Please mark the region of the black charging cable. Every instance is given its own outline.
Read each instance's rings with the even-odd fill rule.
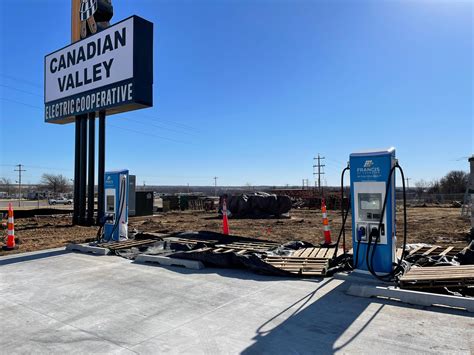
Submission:
[[[343,239],[343,247],[345,248],[346,243],[345,230],[345,226],[349,211],[350,207],[350,198],[348,198],[348,206],[347,210],[345,210],[344,205],[344,176],[346,172],[350,170],[349,164],[346,168],[344,168],[341,174],[341,213],[342,225],[340,230],[338,236],[335,247],[336,248],[333,259],[334,258],[336,258],[341,238]]]
[[[377,229],[370,230],[366,254],[366,262],[367,268],[371,274],[379,280],[386,281],[393,279],[394,277],[401,269],[404,258],[407,241],[407,219],[406,196],[406,191],[404,173],[397,161],[391,169],[388,177],[385,195],[382,209]],[[380,240],[382,227],[389,193],[390,192],[392,176],[396,168],[399,170],[401,174],[403,190],[404,229],[403,236],[403,244],[401,257],[395,267],[391,272],[382,275],[375,273],[373,266],[373,262],[377,246]],[[371,246],[373,248],[369,259],[369,257]],[[373,246],[371,241],[375,238]],[[395,189],[392,193],[396,194]],[[395,196],[391,197],[395,199]]]

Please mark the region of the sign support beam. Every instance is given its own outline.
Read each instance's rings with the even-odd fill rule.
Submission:
[[[86,212],[86,184],[87,162],[87,115],[79,115],[80,125],[80,168],[79,191],[79,225],[86,225],[86,220],[85,216]]]
[[[104,216],[104,211],[105,205],[104,197],[105,189],[104,191],[105,168],[105,147],[106,111],[99,111],[99,121],[98,144],[98,205],[97,224],[100,224],[100,222]]]
[[[65,124],[75,122],[74,198],[73,225],[89,226],[94,224],[101,225],[105,213],[105,154],[106,116],[153,106],[152,86],[153,82],[153,23],[134,15],[110,26],[110,20],[114,14],[111,0],[71,0],[71,44],[45,56],[45,107],[44,116],[47,123]],[[95,124],[97,112],[99,114],[98,143],[98,171],[97,175],[98,191],[97,219],[94,219],[96,132]]]
[[[72,221],[73,225],[77,225],[79,222],[79,191],[80,169],[80,121],[79,117],[76,117],[75,122],[75,149],[74,172],[74,182],[73,180],[74,188],[74,202],[73,219]]]
[[[89,135],[88,140],[89,145],[88,158],[88,180],[87,207],[87,225],[94,225],[94,197],[95,175],[95,116],[97,115],[93,112],[88,114],[88,131]]]

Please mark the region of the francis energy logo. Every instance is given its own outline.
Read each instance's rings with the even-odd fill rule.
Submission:
[[[357,177],[376,178],[380,177],[381,176],[381,172],[380,167],[379,167],[375,165],[373,160],[369,159],[364,161],[363,167],[358,167],[356,171],[357,171]]]
[[[373,160],[366,160],[364,164],[364,168],[371,168],[373,165]]]

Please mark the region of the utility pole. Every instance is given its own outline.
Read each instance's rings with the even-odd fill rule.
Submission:
[[[22,169],[23,164],[21,164],[15,165],[18,167],[18,169],[14,169],[14,171],[17,171],[19,175],[18,183],[19,185],[19,192],[18,205],[20,208],[21,204],[21,184],[22,172],[24,172],[27,170]]]
[[[319,153],[318,152],[318,156],[313,159],[316,160],[317,160],[317,164],[313,165],[313,168],[317,168],[317,172],[313,172],[313,176],[317,174],[318,178],[318,187],[320,195],[321,196],[322,196],[321,179],[321,175],[322,175],[326,174],[320,169],[326,166],[324,165],[326,164],[321,164],[321,161],[325,159],[325,157],[321,157]]]
[[[409,190],[409,180],[413,179],[411,178],[406,178],[405,181],[406,179],[407,186],[407,190]]]
[[[215,196],[217,196],[217,181],[218,177],[215,176],[214,178],[215,182]]]

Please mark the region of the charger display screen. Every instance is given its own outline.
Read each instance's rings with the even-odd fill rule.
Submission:
[[[359,193],[358,197],[359,211],[359,218],[364,220],[369,219],[367,220],[380,219],[380,214],[382,207],[382,193]]]
[[[106,198],[107,196],[106,200],[107,212],[114,212],[115,208],[115,196],[111,195],[107,195]]]

